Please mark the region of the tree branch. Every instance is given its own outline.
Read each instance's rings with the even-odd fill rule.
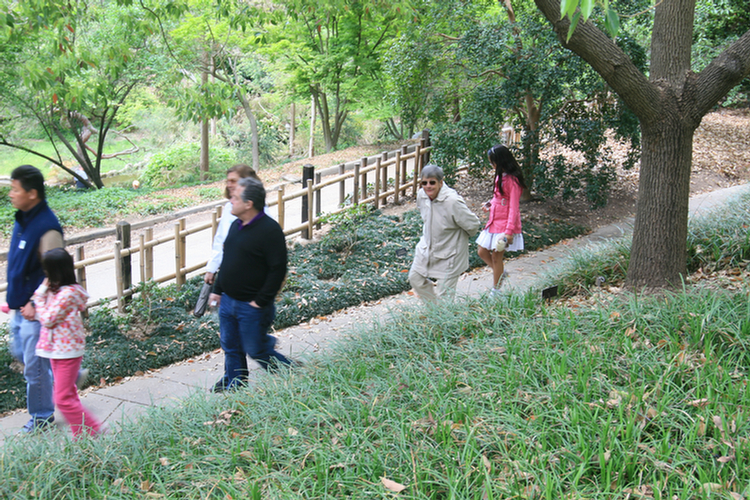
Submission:
[[[562,45],[584,59],[609,85],[638,117],[641,121],[650,122],[660,118],[661,97],[659,88],[642,74],[625,53],[605,34],[589,21],[579,22],[570,40],[566,41],[570,22],[567,17],[560,19],[560,0],[534,0],[535,4],[550,22]]]
[[[699,120],[734,87],[750,74],[750,30],[719,54],[701,73],[689,79],[685,91],[685,97],[692,98],[694,103],[693,116]]]

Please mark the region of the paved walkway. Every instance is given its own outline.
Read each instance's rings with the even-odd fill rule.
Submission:
[[[166,406],[179,403],[181,399],[191,394],[199,393],[212,397],[207,391],[223,373],[223,354],[219,351],[214,351],[143,375],[126,378],[119,383],[101,388],[90,388],[81,393],[83,403],[113,428],[135,418],[152,406]],[[326,317],[277,332],[280,350],[293,358],[309,360],[333,347],[336,342],[353,331],[353,327],[369,323],[374,319],[385,317],[395,308],[418,303],[418,299],[409,291],[379,301],[347,309]],[[509,286],[520,290],[529,287],[543,271],[565,258],[573,249],[619,237],[630,231],[632,219],[606,226],[587,236],[565,241],[547,249],[507,261],[506,268],[509,273]],[[690,204],[690,216],[706,212],[743,192],[750,190],[749,184],[703,194],[692,198]],[[485,293],[491,285],[492,276],[488,268],[484,267],[464,274],[459,282],[459,294],[477,296]],[[29,418],[25,410],[0,418],[0,442],[15,434]],[[58,432],[70,432],[58,411],[56,417]],[[252,375],[256,376],[261,372],[257,365]]]

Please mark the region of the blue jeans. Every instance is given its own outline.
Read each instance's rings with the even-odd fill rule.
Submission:
[[[11,339],[11,353],[13,357],[24,363],[24,374],[27,384],[27,406],[29,414],[35,419],[49,419],[54,413],[54,406],[52,394],[53,386],[53,378],[49,359],[37,356],[36,347],[39,337],[41,325],[38,321],[31,321],[24,319],[20,311],[15,310],[10,321]]]
[[[275,305],[271,304],[263,308],[256,308],[245,302],[236,300],[224,293],[221,299],[219,311],[220,325],[220,339],[222,348],[225,354],[225,367],[226,387],[230,388],[240,384],[244,384],[248,377],[247,355],[260,364],[265,370],[272,370],[278,366],[273,363],[289,365],[290,361],[282,354],[274,350],[276,338],[267,334],[275,317]]]

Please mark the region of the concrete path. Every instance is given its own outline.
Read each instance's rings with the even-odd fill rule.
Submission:
[[[223,354],[219,351],[215,351],[139,376],[129,377],[118,383],[101,388],[90,388],[82,392],[82,402],[114,429],[126,422],[133,420],[153,406],[167,406],[175,404],[188,395],[199,393],[206,397],[223,397],[206,392],[223,374]],[[356,332],[356,328],[387,317],[393,309],[417,304],[418,300],[412,292],[406,292],[377,301],[347,309],[326,317],[277,332],[280,351],[294,359],[310,360],[332,348],[341,339]],[[606,226],[587,236],[565,241],[547,249],[510,260],[505,264],[509,274],[508,289],[521,291],[531,286],[542,273],[568,256],[572,250],[622,236],[631,230],[632,219]],[[744,192],[750,191],[750,185],[743,185],[695,196],[690,200],[690,215],[694,216],[705,213]],[[467,273],[460,278],[458,294],[480,296],[491,287],[492,273],[485,267]],[[29,418],[24,410],[0,418],[0,443],[14,436]],[[70,433],[62,417],[56,413],[56,432]],[[261,372],[257,366],[250,375],[257,377]]]

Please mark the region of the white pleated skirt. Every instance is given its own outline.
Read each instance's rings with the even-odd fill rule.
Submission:
[[[489,250],[494,251],[497,243],[503,233],[491,233],[486,229],[481,232],[476,241],[477,245]],[[522,233],[514,234],[513,243],[506,246],[506,251],[520,251],[524,249],[524,242]]]

